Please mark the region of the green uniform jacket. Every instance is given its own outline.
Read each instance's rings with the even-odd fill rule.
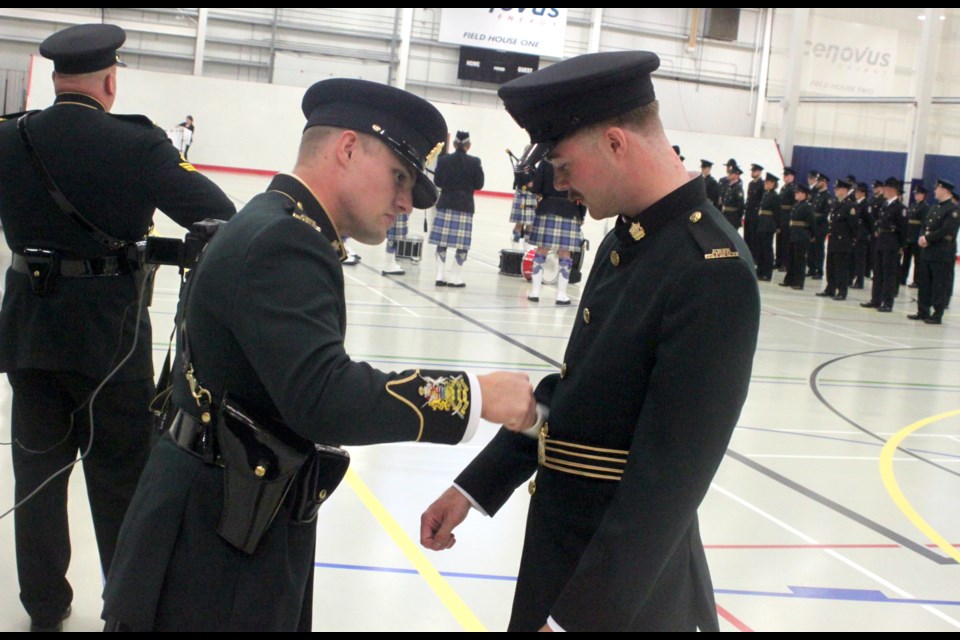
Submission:
[[[257,196],[218,232],[206,249],[190,284],[185,318],[196,377],[218,400],[226,391],[254,417],[279,419],[303,439],[331,445],[358,445],[403,441],[457,443],[462,439],[474,408],[472,390],[465,372],[416,370],[388,374],[351,359],[345,350],[346,308],[341,258],[346,256],[336,230],[307,187],[293,176],[281,174],[274,178],[267,192]],[[153,450],[126,517],[105,591],[104,617],[115,618],[135,630],[240,631],[290,631],[309,627],[316,524],[294,524],[284,505],[253,555],[244,555],[215,533],[222,509],[223,475],[221,468],[207,464],[163,438]],[[173,400],[184,411],[200,415],[180,370],[179,343]]]

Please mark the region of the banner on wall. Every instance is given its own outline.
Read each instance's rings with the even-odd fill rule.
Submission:
[[[443,42],[481,48],[502,50],[539,56],[563,57],[567,14],[567,8],[443,8],[441,14],[439,40]]]
[[[871,97],[895,95],[894,84],[899,31],[895,29],[813,16],[810,23],[809,37],[805,44],[801,89],[801,93],[834,96]]]

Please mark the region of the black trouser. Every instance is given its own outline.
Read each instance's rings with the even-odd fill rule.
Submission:
[[[855,241],[853,252],[853,280],[852,284],[859,288],[863,287],[867,269],[868,249],[868,240],[864,239]]]
[[[12,409],[12,450],[16,502],[21,501],[52,475],[75,460],[78,452],[84,453],[89,446],[90,431],[87,399],[101,381],[75,373],[22,369],[8,373],[13,392]],[[92,448],[82,464],[103,574],[108,574],[120,527],[147,456],[150,439],[149,403],[155,389],[151,379],[106,384],[94,400],[94,434]],[[32,619],[46,626],[55,625],[72,600],[73,592],[65,576],[71,556],[67,511],[68,471],[57,477],[15,512],[16,556],[22,603]]]
[[[775,267],[778,269],[787,269],[789,262],[789,227],[778,223],[778,229],[775,240],[776,250]]]
[[[759,251],[757,225],[758,223],[758,214],[753,214],[747,213],[744,217],[743,234],[744,240],[750,251],[755,264],[759,264]]]
[[[788,269],[783,282],[793,287],[803,288],[805,280],[805,267],[807,254],[810,244],[808,240],[803,240],[799,241],[791,241],[789,246],[790,248]]]
[[[871,296],[871,302],[878,306],[892,307],[898,286],[899,268],[899,249],[895,247],[886,247],[878,246],[877,250],[874,255],[874,275]]]
[[[741,225],[741,221],[742,215],[737,211],[725,211],[721,213],[727,221],[736,229],[740,229]]]
[[[950,278],[950,273],[954,267],[952,262],[938,262],[921,259],[915,280],[918,286],[918,315],[922,318],[930,317],[930,309],[933,308],[933,316],[938,318],[942,316],[946,305],[946,301],[949,294],[947,288]]]
[[[771,279],[773,271],[774,265],[773,244],[774,232],[757,232],[756,237],[756,243],[758,255],[757,270],[758,278]]]
[[[827,282],[825,292],[832,296],[838,295],[843,297],[847,296],[849,283],[850,251],[828,251],[826,276]]]
[[[917,282],[917,276],[920,266],[920,247],[915,243],[909,243],[905,245],[901,266],[899,284],[906,285],[912,261],[914,272],[912,282]]]
[[[809,272],[808,275],[815,276],[824,276],[825,248],[825,244],[826,236],[815,235],[809,251],[807,263]]]

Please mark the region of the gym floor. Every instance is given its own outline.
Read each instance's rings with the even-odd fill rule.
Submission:
[[[960,508],[960,380],[960,318],[949,311],[941,327],[911,322],[913,289],[902,288],[891,315],[860,308],[866,292],[853,290],[845,303],[813,296],[821,282],[808,280],[804,292],[784,288],[760,282],[764,309],[750,392],[726,457],[700,510],[701,529],[710,564],[723,631],[956,631],[960,626]],[[318,531],[314,629],[320,631],[503,631],[507,624],[519,559],[528,495],[522,488],[493,520],[473,513],[457,531],[457,547],[439,554],[419,548],[419,516],[495,432],[496,426],[485,422],[472,442],[456,447],[404,444],[351,448],[352,468],[335,497],[321,510]],[[352,244],[363,260],[344,269],[349,310],[347,348],[352,357],[389,371],[418,365],[460,367],[479,373],[502,369],[527,372],[534,382],[557,368],[577,309],[580,287],[571,285],[572,307],[554,306],[552,287],[545,285],[540,304],[527,302],[525,278],[500,273],[500,251],[510,248],[509,198],[478,197],[472,250],[463,272],[466,289],[436,288],[432,246],[423,245],[423,261],[400,260],[407,274],[383,277],[384,248]],[[74,472],[70,486],[73,559],[68,576],[76,594],[66,631],[99,631],[102,582],[82,474]],[[27,631],[29,620],[18,601],[12,514],[0,519],[0,594],[0,631]],[[174,268],[161,268],[151,311],[156,366],[164,357],[179,285]],[[266,187],[267,178],[210,173],[239,205]],[[0,455],[0,513],[13,505],[13,481],[9,454]],[[10,389],[0,377],[0,441],[9,442]],[[583,231],[595,249],[603,235],[605,223],[587,219]],[[181,237],[184,231],[158,213],[159,235]],[[422,235],[424,212],[411,216],[411,234]],[[9,250],[0,242],[0,268],[9,263]],[[588,250],[584,268],[587,273],[594,254]]]

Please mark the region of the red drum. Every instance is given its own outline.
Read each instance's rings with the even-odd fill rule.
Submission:
[[[543,284],[555,284],[559,277],[559,261],[556,253],[551,251],[547,255],[543,267]],[[522,266],[522,273],[526,280],[532,280],[534,261],[534,257],[536,253],[536,249],[529,249],[523,259]]]

